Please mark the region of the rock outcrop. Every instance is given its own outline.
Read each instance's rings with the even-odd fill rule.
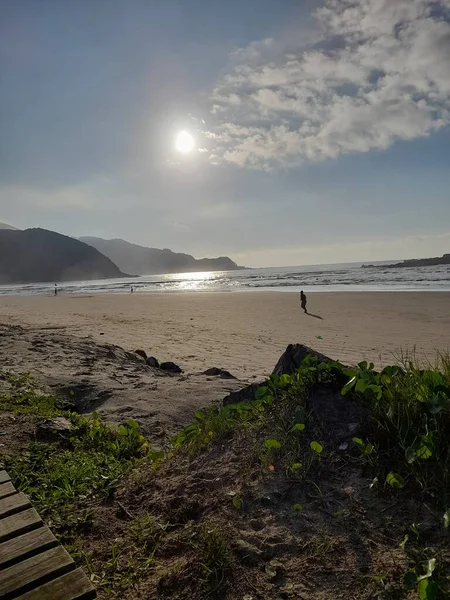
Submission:
[[[399,263],[390,264],[386,265],[372,265],[374,264],[366,265],[362,265],[362,268],[397,268],[420,267],[434,266],[445,265],[450,265],[450,254],[448,253],[440,257],[427,258],[419,259],[415,259],[405,260]]]

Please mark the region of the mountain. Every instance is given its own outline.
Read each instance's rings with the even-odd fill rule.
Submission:
[[[123,271],[140,275],[185,272],[235,270],[241,268],[228,257],[196,259],[191,255],[180,253],[176,253],[168,249],[158,249],[145,247],[133,244],[120,239],[107,240],[94,237],[82,237],[80,240],[90,245],[112,260]]]
[[[16,230],[18,229],[8,224],[1,222],[0,223],[0,230]]]
[[[384,265],[362,265],[362,268],[397,268],[418,267],[431,266],[446,265],[450,265],[450,254],[445,254],[441,257],[437,257],[420,259],[415,259],[405,260],[399,263]]]
[[[89,280],[107,278],[123,277],[124,275],[113,262],[91,246],[69,237],[50,231],[38,228],[21,231],[6,229],[0,230],[0,284],[16,283],[55,282],[77,280]]]

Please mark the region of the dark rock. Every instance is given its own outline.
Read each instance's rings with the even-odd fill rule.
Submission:
[[[215,367],[208,369],[201,374],[203,374],[209,376],[218,376],[225,379],[236,379],[229,371]]]
[[[348,442],[356,435],[368,420],[367,412],[365,408],[355,400],[341,394],[330,386],[320,386],[315,389],[307,402],[308,409],[311,409],[315,416],[320,422],[324,430],[331,439],[340,449],[344,450],[344,443]]]
[[[226,396],[223,400],[223,406],[225,406],[242,402],[246,402],[254,399],[256,392],[260,387],[264,385],[264,381],[260,383],[254,383],[247,386],[238,391],[232,392]]]
[[[139,355],[140,356],[145,360],[147,360],[147,355],[145,351],[140,349],[136,349],[138,350],[135,350],[135,354]]]
[[[219,376],[221,373],[222,369],[215,367],[208,369],[202,373],[203,375],[212,376]]]
[[[225,370],[221,370],[221,372],[219,376],[224,379],[236,379],[236,377],[232,375],[229,371]]]
[[[277,363],[273,371],[273,374],[281,375],[284,374],[292,374],[296,372],[304,358],[308,355],[312,355],[324,362],[331,362],[330,358],[302,344],[289,344]]]
[[[146,360],[147,365],[154,368],[159,368],[159,366],[160,366],[158,361],[155,357],[151,356],[152,357],[148,357]]]
[[[169,361],[170,362],[165,362],[160,364],[160,368],[163,370],[174,373],[181,373],[183,372],[181,368],[173,362]]]
[[[49,441],[61,438],[67,438],[71,435],[73,427],[71,422],[64,417],[58,417],[46,420],[40,425],[38,427],[36,431],[36,439],[40,441]]]

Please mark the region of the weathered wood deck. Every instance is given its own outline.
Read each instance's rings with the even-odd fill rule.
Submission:
[[[0,600],[89,600],[97,597],[94,587],[81,569],[77,568],[74,562],[66,551],[60,544],[32,507],[28,497],[15,489],[6,471],[0,469]]]

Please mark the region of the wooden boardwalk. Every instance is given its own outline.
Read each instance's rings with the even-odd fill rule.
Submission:
[[[0,600],[88,600],[96,598],[96,591],[82,569],[77,568],[70,556],[57,540],[32,507],[28,498],[25,494],[16,491],[6,471],[0,469]]]

